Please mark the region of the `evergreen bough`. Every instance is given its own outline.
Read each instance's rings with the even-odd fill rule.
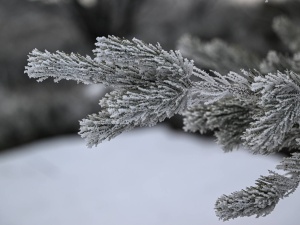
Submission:
[[[215,203],[216,216],[223,220],[246,216],[264,216],[272,212],[279,200],[289,195],[297,188],[300,178],[300,154],[298,150],[300,142],[300,131],[299,126],[300,114],[300,29],[288,17],[275,18],[273,28],[278,35],[294,54],[284,55],[271,50],[264,60],[242,49],[219,40],[206,43],[187,35],[179,41],[178,47],[181,51],[164,51],[160,45],[146,44],[139,39],[127,40],[112,36],[98,38],[94,52],[94,57],[66,54],[62,52],[51,53],[34,50],[30,53],[25,72],[31,78],[42,81],[52,76],[56,82],[62,79],[73,80],[87,84],[100,83],[115,89],[103,97],[100,102],[102,110],[80,121],[80,135],[85,138],[89,147],[97,145],[135,127],[152,126],[176,114],[184,115],[184,131],[199,132],[215,131],[218,143],[227,151],[243,146],[255,154],[269,154],[279,152],[284,149],[293,152],[291,156],[286,158],[276,168],[285,171],[284,176],[271,170],[268,176],[262,176],[257,180],[255,185],[228,195],[221,196]],[[196,62],[184,58],[181,53],[188,57],[194,58]]]

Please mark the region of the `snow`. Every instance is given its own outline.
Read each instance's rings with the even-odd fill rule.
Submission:
[[[138,129],[124,134],[109,142],[105,142],[96,148],[89,149],[85,147],[84,141],[77,136],[69,136],[41,141],[21,147],[0,156],[0,225],[197,225],[201,224],[210,225],[226,224],[261,225],[269,224],[276,225],[294,225],[299,224],[300,192],[296,191],[292,196],[280,202],[272,214],[263,218],[241,218],[225,222],[219,221],[214,212],[214,204],[216,199],[223,194],[229,194],[253,184],[260,175],[267,175],[267,169],[274,169],[280,159],[274,156],[254,156],[243,150],[225,154],[214,142],[189,134],[178,133],[161,126],[144,129]]]

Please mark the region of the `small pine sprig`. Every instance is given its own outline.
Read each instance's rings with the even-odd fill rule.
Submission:
[[[74,80],[86,84],[103,83],[107,85],[106,79],[106,75],[115,70],[113,68],[107,65],[98,65],[91,57],[87,56],[85,57],[75,53],[68,54],[58,51],[55,53],[51,53],[47,51],[43,52],[35,49],[29,54],[28,60],[28,64],[25,68],[25,73],[27,73],[30,78],[35,78],[38,82],[42,82],[48,78],[53,77],[55,82],[58,82],[63,79],[68,80]]]
[[[283,161],[275,168],[289,172],[285,175],[281,175],[272,171],[269,171],[270,175],[266,176],[262,176],[256,181],[256,185],[252,186],[240,191],[235,192],[230,195],[223,195],[217,200],[215,206],[216,214],[220,219],[225,221],[239,217],[251,216],[256,215],[256,217],[265,216],[272,212],[279,200],[288,196],[294,192],[299,185],[300,177],[300,153],[293,153],[291,157],[284,158]]]
[[[210,104],[224,98],[228,98],[234,97],[242,101],[249,102],[253,102],[256,98],[255,93],[251,90],[251,86],[255,76],[252,72],[250,72],[243,70],[239,73],[233,72],[223,75],[218,72],[214,71],[210,74],[205,71],[195,68],[194,69],[193,75],[201,81],[194,82],[191,89],[192,101],[191,101],[193,105],[197,105],[203,103]]]
[[[78,55],[59,52],[52,54],[48,52],[42,52],[35,50],[30,54],[25,72],[32,78],[42,81],[50,77],[57,81],[62,79],[73,80],[87,84],[96,83],[101,83],[105,85],[114,87],[116,90],[108,94],[99,102],[103,110],[98,114],[94,114],[85,119],[80,122],[81,127],[80,132],[81,136],[85,138],[90,147],[98,144],[107,139],[110,139],[123,132],[138,126],[152,126],[177,113],[182,113],[189,103],[188,100],[189,91],[192,84],[190,78],[193,72],[193,62],[183,58],[179,51],[164,51],[159,44],[155,45],[147,44],[137,39],[131,41],[113,36],[107,38],[103,37],[97,39],[95,54],[96,58],[84,57]]]
[[[215,206],[216,214],[220,219],[225,221],[231,219],[239,217],[251,216],[256,215],[256,217],[265,216],[271,213],[281,198],[287,197],[291,193],[296,189],[299,183],[299,179],[289,178],[271,171],[269,176],[263,176],[256,181],[256,186],[249,187],[244,190],[239,191],[235,192],[230,195],[224,195],[219,198],[216,202]]]
[[[291,131],[294,126],[298,126],[298,122],[300,118],[300,79],[297,73],[291,72],[282,73],[278,71],[276,74],[269,74],[265,76],[259,76],[255,78],[255,82],[252,85],[252,90],[255,91],[261,95],[258,104],[264,113],[261,115],[256,115],[255,121],[251,123],[249,128],[248,128],[243,136],[246,145],[250,148],[253,153],[267,154],[272,153],[280,147],[285,139],[287,134]]]
[[[100,143],[101,141],[106,140],[110,140],[113,138],[126,131],[128,131],[134,128],[134,125],[129,123],[125,123],[118,124],[114,123],[113,119],[110,118],[110,114],[105,111],[102,111],[97,114],[94,114],[88,115],[88,117],[80,121],[80,129],[79,133],[81,137],[85,139],[88,147],[91,147]]]
[[[200,133],[204,133],[208,131],[215,131],[215,136],[217,137],[217,141],[222,147],[226,151],[230,151],[239,147],[243,143],[241,137],[250,124],[253,120],[253,116],[255,113],[256,107],[255,105],[247,104],[243,102],[233,98],[225,101],[218,101],[207,105],[201,104],[191,107],[184,112],[184,130],[193,132],[200,131]]]

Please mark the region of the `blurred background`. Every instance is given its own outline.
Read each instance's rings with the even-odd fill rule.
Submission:
[[[272,29],[272,20],[280,14],[299,20],[300,1],[271,0],[266,5],[264,0],[30,0],[0,0],[0,183],[0,225],[87,224],[165,224],[202,224],[205,213],[201,212],[202,208],[195,205],[185,208],[184,204],[199,200],[212,185],[220,186],[218,194],[211,199],[212,202],[225,191],[231,192],[252,184],[259,175],[274,167],[279,160],[276,156],[259,161],[262,166],[244,182],[239,187],[234,181],[232,187],[226,189],[226,179],[220,183],[216,182],[226,173],[215,175],[203,173],[202,175],[216,180],[202,181],[200,171],[204,172],[202,153],[206,154],[209,147],[206,142],[212,143],[212,139],[195,136],[190,141],[191,134],[181,134],[182,122],[180,115],[168,120],[156,130],[152,128],[147,139],[133,140],[129,134],[123,136],[130,138],[112,145],[106,143],[100,147],[101,151],[97,156],[86,151],[72,155],[84,148],[84,141],[76,137],[68,138],[61,142],[61,135],[77,134],[79,127],[78,121],[90,114],[100,110],[98,103],[100,99],[108,90],[99,85],[87,86],[65,81],[54,83],[51,79],[38,84],[24,73],[28,54],[35,48],[52,52],[59,50],[67,53],[74,52],[91,56],[97,36],[115,35],[129,39],[135,37],[151,44],[160,43],[165,50],[176,49],[182,36],[189,34],[206,41],[218,38],[254,53],[260,58],[264,58],[270,49],[289,53]],[[155,188],[152,195],[147,195],[146,200],[135,203],[131,213],[121,216],[122,220],[116,220],[119,214],[113,214],[116,210],[115,205],[128,204],[141,196],[132,197],[133,193],[128,194],[113,192],[108,195],[121,194],[116,199],[106,199],[108,206],[95,206],[92,210],[86,206],[93,202],[95,196],[99,194],[97,201],[103,200],[100,191],[95,189],[102,186],[101,180],[117,186],[130,188],[130,180],[122,185],[114,181],[123,179],[137,169],[146,174],[139,185]],[[246,153],[226,161],[221,159],[223,153],[217,146],[210,147],[221,153],[218,168],[227,167],[239,159],[246,172],[252,164],[248,159],[252,157]],[[190,170],[194,171],[185,182],[197,181],[190,196],[186,194],[188,186],[179,186],[179,192],[168,190],[179,182],[177,175],[183,179]],[[164,201],[173,200],[159,211],[155,206],[163,204],[156,200],[134,219],[134,210],[159,195]],[[188,149],[170,137],[174,135],[184,142],[189,141],[199,147],[202,152],[180,152],[180,149]],[[136,158],[136,149],[153,154],[147,159]],[[76,210],[68,209],[67,218],[62,216],[65,209],[72,205],[77,205]],[[144,143],[152,144],[155,137],[155,151],[145,147]],[[170,174],[173,180],[167,186],[161,185]],[[84,178],[88,173],[100,177],[94,187],[95,177]],[[183,192],[186,198],[174,200],[174,196]],[[207,219],[205,224],[215,224],[220,222],[213,216],[212,223]],[[164,211],[172,205],[182,206],[170,211]],[[277,217],[272,219],[272,225],[280,224]],[[108,191],[113,189],[108,185],[102,194],[107,195]],[[297,224],[298,218],[285,224]],[[213,213],[213,203],[206,207]],[[153,170],[153,166],[158,163],[160,169]],[[42,138],[46,140],[43,144],[36,141]],[[128,205],[124,205],[116,211],[126,209]],[[157,136],[152,136],[155,132],[161,135],[162,140]],[[44,138],[57,137],[49,142]],[[95,156],[100,158],[90,165]],[[23,221],[15,219],[22,214]],[[120,172],[128,165],[127,172]],[[184,211],[185,215],[179,218],[179,214]],[[159,153],[159,148],[164,148],[163,153]],[[153,218],[153,209],[158,210]],[[128,161],[123,165],[122,157]],[[144,197],[148,189],[141,192]],[[228,173],[237,171],[229,168]],[[97,172],[107,174],[101,177]],[[194,161],[194,153],[199,161]],[[245,174],[240,174],[240,182]],[[116,166],[112,173],[111,165]],[[254,224],[252,221],[241,224]],[[143,162],[135,167],[137,161]],[[150,163],[148,168],[142,164]],[[120,154],[120,145],[124,152]],[[111,154],[108,160],[105,154]],[[99,223],[99,218],[106,218]],[[107,165],[100,168],[101,163]],[[81,212],[85,215],[80,219]],[[171,162],[166,163],[171,156]],[[84,195],[90,191],[90,196]],[[191,194],[198,192],[199,196]],[[114,206],[110,201],[116,201]],[[168,133],[164,136],[161,131]],[[160,157],[163,161],[157,162]],[[84,187],[79,186],[86,182]],[[56,214],[58,209],[61,214]],[[166,171],[166,165],[170,166]],[[72,216],[78,213],[77,217]]]
[[[271,1],[266,5],[263,0],[188,0],[182,1],[176,0],[14,0],[0,0],[0,93],[0,151],[41,138],[68,133],[76,133],[79,127],[78,120],[84,118],[89,113],[99,111],[98,101],[106,91],[100,86],[89,87],[70,82],[61,81],[57,84],[50,80],[40,83],[29,79],[24,70],[27,63],[27,55],[35,48],[40,50],[74,52],[91,56],[97,36],[114,35],[130,39],[136,37],[146,42],[155,44],[159,42],[165,50],[177,49],[178,40],[186,34],[201,38],[204,42],[218,37],[230,44],[237,45],[256,54],[263,59],[269,50],[288,51],[272,30],[272,19],[278,15],[285,15],[298,18],[299,2],[291,1]],[[175,117],[168,122],[172,127],[181,129],[182,125],[180,117]]]

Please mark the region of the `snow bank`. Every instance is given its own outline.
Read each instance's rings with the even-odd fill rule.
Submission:
[[[78,136],[71,136],[42,141],[25,146],[10,153],[0,155],[0,225],[197,225],[201,224],[210,225],[224,224],[228,225],[241,224],[245,225],[250,224],[294,225],[299,224],[300,192],[296,191],[291,197],[281,201],[273,213],[267,217],[258,219],[254,218],[242,218],[226,222],[219,221],[214,213],[214,202],[221,194],[227,194],[253,184],[260,175],[267,175],[267,169],[274,169],[280,159],[275,157],[259,156],[254,156],[244,151],[239,151],[225,154],[215,143],[189,134],[175,133],[167,128],[159,127],[140,129],[124,134],[109,142],[102,143],[98,148],[87,149],[83,141]]]

